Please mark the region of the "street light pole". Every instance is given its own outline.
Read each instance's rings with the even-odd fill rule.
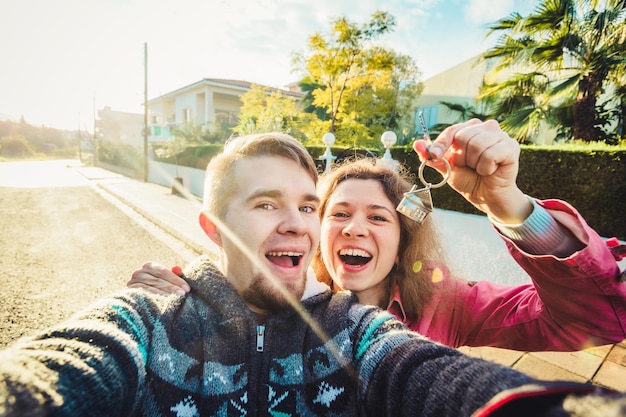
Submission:
[[[144,45],[144,124],[143,135],[144,157],[144,182],[148,182],[148,118],[147,85],[147,42],[145,42]]]
[[[94,122],[93,126],[94,132],[93,131],[94,151],[94,157],[93,155],[94,166],[99,166],[99,146],[97,134],[96,110],[96,105],[95,92],[94,90],[93,103],[93,109],[94,117],[93,122]]]
[[[78,148],[79,160],[81,163],[82,165],[82,154],[81,143],[82,141],[80,123],[80,112],[79,115],[78,134]]]

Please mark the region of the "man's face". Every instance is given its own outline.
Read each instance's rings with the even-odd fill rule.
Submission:
[[[307,270],[319,242],[320,226],[317,212],[319,204],[314,181],[298,163],[282,157],[261,156],[240,160],[232,171],[237,189],[227,207],[224,223],[247,247],[256,260],[250,260],[239,247],[221,233],[223,253],[222,265],[224,274],[229,278],[252,310],[258,313],[266,313],[284,308],[289,304],[267,276],[266,271],[299,300],[303,294]]]

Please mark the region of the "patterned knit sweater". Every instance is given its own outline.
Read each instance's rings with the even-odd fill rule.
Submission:
[[[185,271],[193,291],[187,296],[153,296],[137,290],[128,290],[98,304],[38,336],[21,340],[0,354],[0,415],[109,416],[301,416],[404,415],[427,416],[468,416],[500,391],[532,382],[530,378],[506,367],[467,357],[454,350],[427,340],[405,329],[402,324],[385,311],[359,305],[351,294],[325,292],[303,301],[304,308],[321,326],[329,341],[322,340],[291,308],[272,316],[259,328],[254,316],[231,285],[206,258],[199,258]]]

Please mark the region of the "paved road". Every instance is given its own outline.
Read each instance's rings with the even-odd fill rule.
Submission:
[[[162,239],[123,212],[78,172],[68,167],[68,161],[48,161],[32,163],[0,163],[0,254],[0,268],[3,272],[3,283],[0,287],[0,347],[23,335],[58,322],[101,296],[124,287],[132,271],[147,260],[158,260],[167,264],[185,264],[181,254],[165,244]]]

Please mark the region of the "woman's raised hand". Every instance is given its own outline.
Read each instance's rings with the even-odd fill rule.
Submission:
[[[501,129],[497,121],[491,120],[484,122],[477,119],[473,119],[466,122],[453,125],[446,129],[431,143],[421,140],[414,142],[414,148],[422,161],[427,160],[427,164],[445,175],[447,168],[438,158],[446,158],[450,165],[449,185],[476,207],[500,223],[515,224],[523,222],[532,211],[532,204],[516,184],[519,165],[520,145]]]

